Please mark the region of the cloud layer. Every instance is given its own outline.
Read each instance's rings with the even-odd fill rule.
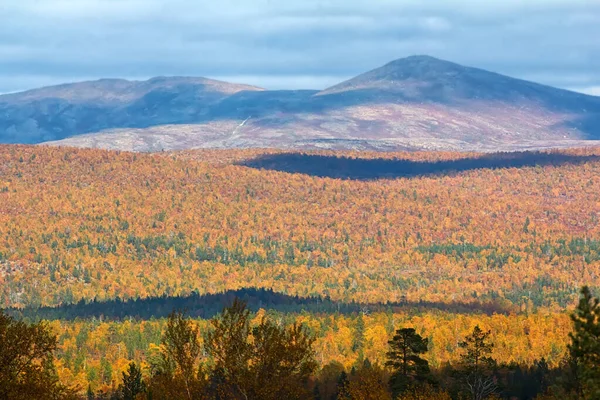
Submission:
[[[223,0],[216,1],[159,0],[5,0],[0,3],[0,93],[25,89],[62,82],[107,77],[145,78],[160,75],[187,75],[213,77],[272,88],[323,88],[392,60],[414,54],[427,54],[446,59],[552,85],[599,94],[600,80],[600,3],[596,0],[443,0],[426,2],[414,0]]]

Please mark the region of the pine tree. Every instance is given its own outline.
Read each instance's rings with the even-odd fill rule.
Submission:
[[[394,372],[390,379],[390,387],[395,398],[412,385],[427,379],[429,375],[429,368],[428,361],[420,357],[420,355],[426,353],[428,349],[428,339],[422,337],[412,328],[405,328],[396,331],[396,333],[392,340],[388,342],[390,346],[390,350],[387,354],[388,360],[385,365],[392,368]]]
[[[496,379],[493,375],[493,370],[496,365],[496,361],[491,356],[494,344],[489,341],[490,331],[485,332],[477,325],[471,334],[465,338],[463,342],[459,343],[459,347],[465,351],[461,356],[461,361],[464,383],[467,391],[473,400],[481,400],[486,398],[495,393],[497,389]]]
[[[489,343],[489,336],[491,335],[491,331],[483,332],[479,326],[475,326],[473,331],[463,342],[459,343],[459,347],[465,351],[461,356],[461,363],[468,372],[480,373],[484,371],[487,371],[495,366],[496,362],[491,356],[493,349],[493,343]]]
[[[344,399],[349,397],[348,388],[349,381],[347,373],[343,370],[338,378],[336,388],[336,399]]]

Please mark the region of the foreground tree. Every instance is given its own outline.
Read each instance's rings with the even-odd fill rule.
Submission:
[[[464,376],[464,383],[466,388],[473,400],[482,400],[494,394],[498,389],[493,371],[496,365],[495,361],[491,356],[493,349],[493,345],[489,340],[492,331],[484,332],[479,326],[475,326],[472,333],[468,336],[458,346],[465,351],[461,356],[461,364]]]
[[[588,287],[586,286],[581,289],[581,297],[578,305],[571,317],[574,325],[574,331],[570,335],[571,339],[571,343],[568,348],[570,357],[575,369],[575,373],[576,383],[574,388],[580,396],[586,399],[600,399],[600,310],[599,299],[593,297]]]
[[[168,319],[166,329],[162,337],[161,356],[160,361],[153,366],[154,372],[149,390],[153,399],[201,399],[206,398],[206,381],[204,372],[200,364],[200,354],[202,349],[199,339],[199,330],[196,324],[181,313],[172,313]]]
[[[53,367],[53,356],[57,343],[56,338],[44,323],[28,324],[10,317],[0,310],[0,399],[18,400],[23,399],[65,399],[73,397],[73,392],[64,386],[60,384]]]
[[[430,386],[425,385],[415,390],[409,390],[402,394],[397,400],[453,400],[449,393],[433,388]]]
[[[339,392],[337,399],[340,400],[391,400],[392,398],[388,391],[385,372],[380,367],[371,365],[367,359],[358,369],[353,372],[349,379],[344,382],[343,386]]]
[[[146,386],[142,378],[142,374],[140,368],[133,362],[131,362],[128,367],[127,371],[122,373],[123,375],[123,381],[119,388],[119,394],[121,399],[126,400],[135,400],[137,396],[146,392]]]
[[[390,388],[393,394],[394,398],[416,383],[425,381],[429,375],[429,368],[428,361],[419,356],[427,352],[428,348],[428,339],[423,338],[412,328],[405,328],[396,331],[395,337],[389,342],[390,350],[387,354],[387,359],[386,366],[391,367],[394,372],[390,379]]]
[[[310,397],[306,382],[317,366],[312,347],[314,339],[307,334],[301,325],[295,324],[289,327],[280,326],[264,316],[257,326],[250,327],[249,313],[244,302],[236,300],[231,307],[224,309],[221,316],[212,320],[213,329],[205,337],[205,348],[208,356],[214,366],[212,377],[213,390],[220,399],[259,399],[263,400],[294,399],[305,399]]]

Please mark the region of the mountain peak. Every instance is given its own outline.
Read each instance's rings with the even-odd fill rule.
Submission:
[[[361,98],[380,101],[385,100],[395,103],[406,102],[456,104],[476,100],[497,101],[526,104],[532,101],[536,102],[543,98],[561,96],[573,97],[575,94],[555,89],[542,85],[513,78],[496,73],[451,62],[426,55],[416,55],[398,59],[323,91],[319,95],[342,94],[346,96],[350,93]]]
[[[528,141],[600,138],[600,98],[566,91],[423,55],[415,55],[393,61],[322,92],[306,91],[270,91],[251,86],[193,77],[156,77],[144,81],[104,80],[56,86],[22,93],[0,96],[0,142],[18,143],[48,141],[88,133],[93,137],[80,139],[89,144],[99,138],[112,147],[121,145],[112,131],[109,135],[105,130],[119,130],[123,136],[140,135],[131,149],[183,148],[187,146],[224,147],[271,147],[302,146],[308,141],[317,147],[337,147],[341,140],[354,149],[361,140],[377,140],[383,148],[392,148],[402,141],[411,148],[430,147],[430,140],[442,139],[449,146],[458,141],[472,147],[479,143],[524,143]]]
[[[420,85],[448,85],[449,81],[457,78],[484,73],[488,75],[497,75],[490,72],[475,69],[426,55],[414,55],[408,57],[395,60],[388,63],[383,66],[360,75],[326,90],[320,94],[330,94],[344,91],[375,88],[380,89],[387,89],[391,91],[397,91],[400,87],[405,90],[407,86]]]
[[[427,66],[432,67],[438,67],[460,69],[464,69],[469,68],[446,60],[437,58],[432,56],[426,55],[414,55],[408,57],[397,59],[386,64],[383,67],[391,66],[408,68],[413,67],[423,67]]]
[[[432,62],[449,63],[451,62],[447,61],[428,55],[424,54],[416,54],[418,55],[413,55],[402,58],[397,59],[388,63],[389,64],[401,62],[406,62],[410,61],[415,62]]]

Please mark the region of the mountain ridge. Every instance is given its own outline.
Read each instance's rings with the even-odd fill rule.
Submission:
[[[587,140],[591,146],[600,138],[600,98],[510,77],[504,75],[427,56],[419,55],[396,60],[323,90],[269,90],[249,85],[231,83],[198,77],[156,77],[143,81],[107,79],[60,85],[0,96],[0,143],[40,143],[146,151],[198,148],[273,147],[280,148],[421,149],[475,150],[565,147]]]
[[[103,78],[92,80],[71,82],[48,86],[0,95],[0,103],[4,102],[8,99],[18,100],[40,100],[52,98],[58,98],[67,99],[65,94],[73,90],[80,90],[79,94],[88,94],[91,89],[102,89],[126,91],[132,91],[136,89],[142,93],[146,93],[151,90],[176,86],[178,84],[204,85],[217,88],[227,88],[230,90],[240,89],[261,91],[265,89],[250,85],[225,82],[225,81],[202,77],[180,76],[157,76],[142,80],[131,80],[119,78]],[[88,89],[87,93],[81,90]]]

